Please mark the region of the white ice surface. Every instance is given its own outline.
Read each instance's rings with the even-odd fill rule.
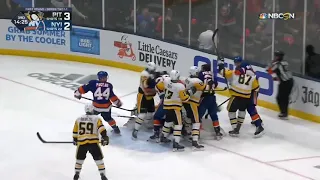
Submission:
[[[221,141],[203,140],[206,150],[202,152],[192,152],[187,142],[187,151],[180,153],[173,153],[169,147],[148,143],[143,140],[148,138],[150,132],[143,132],[139,133],[141,140],[133,142],[130,137],[131,132],[127,128],[122,128],[122,137],[110,136],[110,145],[102,148],[105,156],[106,173],[109,180],[161,180],[165,179],[174,180],[202,179],[207,180],[299,180],[320,180],[320,170],[314,167],[320,164],[320,125],[294,118],[288,121],[283,121],[276,119],[277,113],[260,107],[258,110],[265,124],[266,132],[264,137],[257,139],[251,138],[255,129],[249,124],[250,120],[249,115],[241,131],[241,137],[237,138],[226,137]],[[35,135],[38,130],[46,140],[71,141],[72,129],[75,119],[83,113],[83,103],[89,102],[85,100],[78,101],[74,99],[72,90],[28,77],[28,73],[60,73],[67,74],[71,73],[88,75],[95,74],[100,70],[107,70],[116,93],[124,103],[124,108],[133,108],[135,103],[137,86],[139,79],[138,73],[102,66],[22,57],[0,56],[0,135],[1,139],[0,158],[0,180],[71,180],[74,172],[75,152],[76,148],[71,144],[42,144]],[[99,180],[98,170],[89,154],[81,174],[82,180]],[[219,115],[221,125],[226,131],[231,130],[225,108]],[[113,113],[121,115],[131,115],[128,112],[112,108]],[[117,122],[121,127],[128,119],[115,117]],[[219,102],[225,101],[226,97],[217,96]],[[105,123],[109,133],[111,128]]]

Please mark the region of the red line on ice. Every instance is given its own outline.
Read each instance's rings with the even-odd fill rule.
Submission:
[[[286,159],[271,161],[266,162],[268,163],[276,163],[280,162],[295,161],[300,160],[313,159],[320,158],[320,156],[313,156],[309,157],[304,157],[298,158]]]

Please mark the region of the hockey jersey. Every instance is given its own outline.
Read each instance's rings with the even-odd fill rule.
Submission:
[[[116,103],[119,101],[118,97],[114,94],[113,90],[113,86],[111,83],[107,82],[101,82],[98,80],[90,80],[89,83],[78,88],[78,91],[82,94],[84,94],[90,91],[91,92],[93,93],[93,105],[96,111],[101,112],[107,112],[110,110],[112,103],[118,104]]]
[[[157,91],[158,95],[160,99],[163,99],[165,94],[165,86],[164,81],[166,80],[170,80],[170,79],[169,75],[163,75],[161,76],[156,79],[156,83],[155,87]]]
[[[214,90],[218,85],[217,77],[215,77],[211,71],[201,71],[199,74],[199,78],[205,85],[206,83],[206,87],[203,92],[203,96],[208,96],[206,95],[214,94]],[[211,84],[210,83],[211,80],[213,85],[212,86],[207,84]]]
[[[236,96],[246,98],[250,98],[252,93],[252,91],[258,91],[259,89],[259,84],[255,75],[253,76],[246,74],[237,74],[236,71],[229,70],[223,70],[221,72],[222,75],[224,71],[226,72],[224,74],[230,83],[230,95],[232,96]]]
[[[73,138],[75,138],[77,139],[78,145],[90,144],[99,143],[99,134],[106,130],[104,126],[100,117],[101,116],[93,115],[84,115],[76,119],[73,129]]]
[[[141,72],[140,83],[139,87],[138,92],[145,95],[146,99],[149,100],[153,98],[156,94],[156,90],[155,89],[156,83],[154,78],[153,75],[148,72],[148,71],[145,70]]]
[[[164,109],[174,109],[181,110],[182,108],[182,104],[183,102],[187,102],[190,98],[190,97],[186,92],[185,85],[180,82],[178,82],[164,81],[165,87],[164,107]]]
[[[202,81],[198,78],[197,78],[190,77],[185,80],[185,82],[186,88],[189,89],[193,87],[197,88],[196,89],[196,92],[194,94],[190,95],[190,98],[188,102],[185,103],[194,103],[199,104],[201,99],[202,94],[206,87],[207,87],[206,84],[202,83],[204,82]]]

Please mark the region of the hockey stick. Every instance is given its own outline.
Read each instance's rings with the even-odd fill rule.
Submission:
[[[230,98],[229,98],[217,106],[218,108],[222,106],[224,104],[230,100]]]
[[[39,140],[43,143],[58,144],[71,144],[74,142],[72,141],[47,141],[42,138],[39,132],[37,132],[37,136]]]
[[[214,90],[215,92],[224,91],[229,90],[227,89],[229,88],[225,87],[222,89]]]
[[[215,53],[216,51],[217,56],[217,60],[222,60],[224,63],[224,60],[219,51],[215,43],[215,40],[214,40],[219,30],[220,29],[216,29],[213,34],[212,36],[212,40]],[[225,76],[224,74],[223,76],[226,82],[227,88],[228,90],[229,88],[229,86],[228,81]]]
[[[127,111],[134,111],[138,109],[134,108],[136,109],[130,109],[132,110],[119,107],[113,106],[112,107],[116,108]],[[84,99],[92,101],[94,100],[86,97],[81,97]]]
[[[230,100],[230,98],[229,98],[223,102],[216,107],[219,108],[224,104]],[[208,119],[209,113],[207,113],[207,115],[206,113],[204,117],[207,119]]]

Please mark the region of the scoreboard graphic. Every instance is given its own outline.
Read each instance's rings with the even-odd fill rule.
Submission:
[[[36,31],[34,30],[41,31],[70,31],[72,28],[72,9],[70,8],[25,8],[25,10],[18,13],[11,21],[20,31]]]

